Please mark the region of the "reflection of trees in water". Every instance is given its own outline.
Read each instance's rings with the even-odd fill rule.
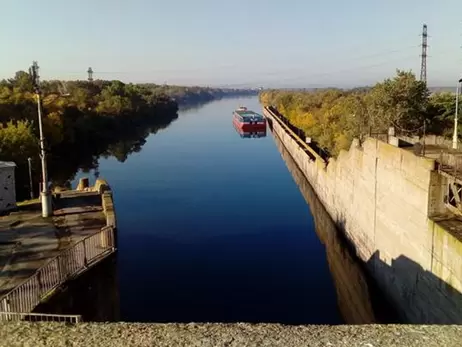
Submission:
[[[53,151],[48,162],[50,175],[50,179],[54,186],[70,188],[70,183],[75,177],[78,171],[89,172],[94,172],[95,178],[99,177],[99,159],[114,157],[120,162],[125,162],[130,154],[135,153],[139,153],[146,142],[148,136],[168,127],[172,122],[178,118],[178,114],[175,113],[170,115],[166,114],[160,117],[154,117],[148,124],[127,122],[114,131],[114,136],[110,137],[105,137],[93,138],[90,143],[71,143],[66,147],[62,147]]]

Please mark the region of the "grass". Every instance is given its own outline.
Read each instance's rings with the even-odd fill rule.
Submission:
[[[26,206],[39,203],[40,202],[39,198],[35,198],[35,199],[26,200],[18,202],[17,201],[17,206],[20,207]]]

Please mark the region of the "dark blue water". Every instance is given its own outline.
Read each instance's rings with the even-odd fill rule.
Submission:
[[[256,97],[216,101],[194,110],[180,112],[180,117],[166,129],[150,136],[140,152],[132,154],[123,164],[112,158],[100,159],[100,176],[108,180],[114,191],[119,230],[119,252],[118,257],[121,316],[124,321],[186,322],[192,321],[225,322],[278,322],[291,324],[312,323],[342,323],[338,309],[335,291],[327,263],[324,247],[317,238],[309,208],[282,159],[268,130],[266,138],[241,138],[232,125],[232,111],[241,104],[260,113],[261,108]]]

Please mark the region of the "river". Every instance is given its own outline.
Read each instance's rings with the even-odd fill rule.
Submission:
[[[166,128],[148,136],[140,151],[129,154],[124,162],[111,157],[99,159],[99,176],[107,179],[113,189],[119,230],[117,269],[119,282],[120,319],[124,321],[167,322],[274,322],[289,324],[315,324],[368,323],[375,321],[366,283],[360,267],[337,239],[332,226],[323,226],[325,218],[312,193],[308,193],[289,156],[281,154],[269,129],[264,137],[242,138],[232,125],[232,111],[241,104],[258,112],[262,109],[256,97],[217,100],[198,108],[180,111],[178,118]],[[94,180],[91,173],[78,173],[76,179],[85,175]],[[306,202],[314,206],[317,210],[313,214]]]

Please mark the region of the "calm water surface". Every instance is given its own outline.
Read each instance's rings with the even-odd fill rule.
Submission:
[[[119,230],[119,249],[118,260],[121,319],[127,321],[185,322],[194,321],[225,322],[241,321],[252,322],[278,322],[291,324],[310,323],[339,323],[343,322],[337,303],[336,289],[330,272],[325,249],[315,232],[314,221],[306,202],[280,154],[269,130],[264,138],[241,138],[232,125],[232,111],[241,104],[260,113],[261,108],[256,97],[216,101],[197,109],[181,111],[179,118],[166,129],[150,136],[140,152],[131,154],[123,164],[112,158],[99,160],[100,175],[108,180],[114,191]]]

